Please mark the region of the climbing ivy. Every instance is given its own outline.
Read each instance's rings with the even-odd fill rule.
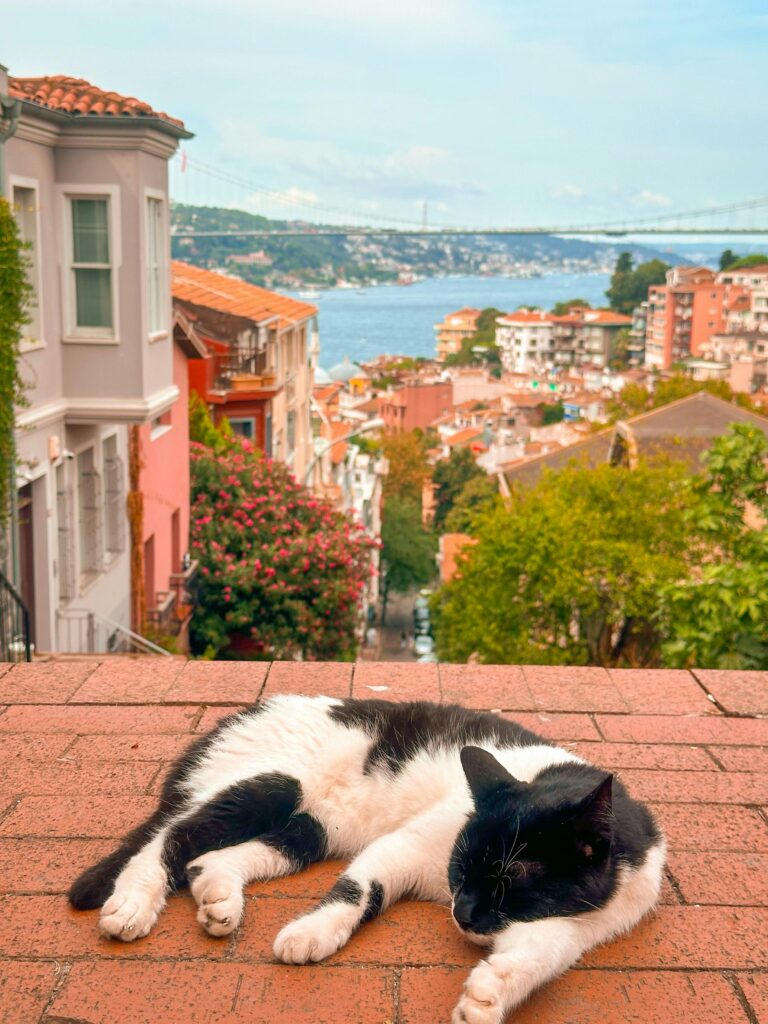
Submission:
[[[14,469],[14,430],[15,408],[23,401],[23,384],[19,371],[19,355],[24,326],[29,320],[27,310],[33,296],[27,273],[27,260],[14,216],[7,200],[0,196],[0,527],[7,520],[9,505],[9,491]]]

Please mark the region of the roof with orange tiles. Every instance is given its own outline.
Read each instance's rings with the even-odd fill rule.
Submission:
[[[482,311],[474,308],[463,308],[452,313],[446,314],[444,321],[438,326],[445,326],[449,327],[458,325],[453,321],[460,321],[473,324],[477,319]]]
[[[211,309],[258,323],[276,319],[280,329],[292,326],[317,315],[317,307],[248,283],[242,280],[175,260],[172,263],[172,293],[174,300]]]
[[[111,91],[104,90],[83,79],[60,75],[37,77],[9,77],[9,92],[11,96],[30,104],[73,117],[106,118],[117,120],[153,120],[159,122],[158,127],[171,127],[175,135],[191,136],[181,120],[153,108],[146,102]]]
[[[541,310],[521,309],[497,318],[497,324],[506,325],[543,325],[553,322],[554,318],[550,313]]]
[[[208,937],[196,922],[194,901],[186,889],[172,896],[150,936],[127,944],[98,936],[98,911],[72,911],[64,895],[75,875],[116,848],[120,836],[146,818],[157,805],[158,782],[173,759],[225,714],[282,692],[406,700],[453,701],[478,710],[496,710],[620,777],[635,797],[648,801],[668,838],[669,852],[659,907],[630,933],[592,951],[577,968],[542,988],[511,1019],[522,1024],[671,1024],[758,1024],[768,1013],[768,914],[768,673],[745,672],[391,663],[302,663],[214,662],[96,656],[93,660],[0,665],[0,1017],[4,1024],[51,1024],[55,1021],[148,1024],[228,1024],[246,1020],[251,1024],[428,1024],[449,1019],[468,973],[484,954],[461,937],[443,906],[401,900],[359,931],[328,962],[297,968],[276,964],[270,947],[278,930],[324,897],[345,866],[336,860],[317,864],[295,875],[247,886],[244,922],[227,940]]]
[[[445,443],[450,447],[465,444],[482,436],[483,430],[473,427],[469,427],[461,430],[445,439]]]
[[[608,309],[590,309],[583,307],[575,307],[571,312],[561,316],[551,316],[554,323],[563,324],[607,326],[630,326],[633,318]]]

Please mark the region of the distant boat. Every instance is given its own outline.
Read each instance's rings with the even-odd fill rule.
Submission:
[[[319,291],[312,289],[308,289],[310,290],[299,291],[298,296],[303,299],[315,300],[320,299],[321,296]]]

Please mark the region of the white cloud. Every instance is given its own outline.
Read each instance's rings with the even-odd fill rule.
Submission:
[[[643,205],[657,207],[667,207],[671,206],[673,202],[671,198],[665,194],[653,192],[649,190],[642,190],[636,197],[636,201]]]

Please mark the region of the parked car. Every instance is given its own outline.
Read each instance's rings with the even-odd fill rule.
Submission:
[[[428,619],[420,622],[416,622],[414,628],[414,636],[431,636],[431,624]]]
[[[414,643],[414,654],[418,657],[433,653],[434,645],[432,638],[427,635],[416,636]]]
[[[438,663],[438,658],[434,652],[430,652],[417,658],[417,663]]]

